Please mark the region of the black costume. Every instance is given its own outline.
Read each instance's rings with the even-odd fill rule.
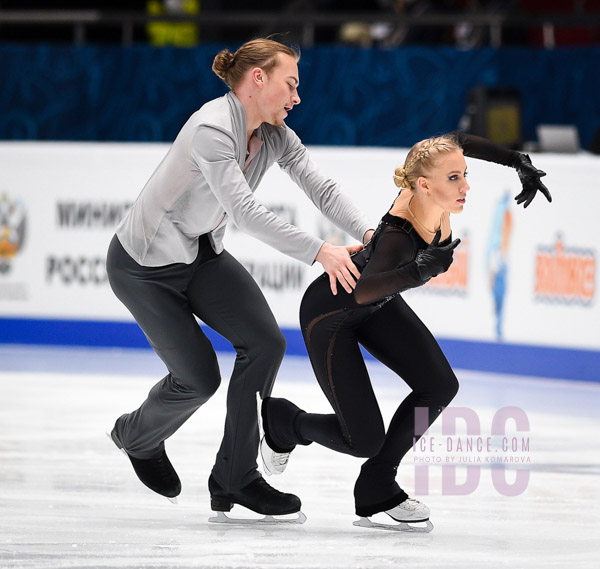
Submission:
[[[429,425],[434,421],[457,393],[458,381],[434,337],[402,298],[400,292],[423,284],[414,261],[419,250],[427,249],[427,244],[417,233],[409,222],[388,213],[383,218],[370,243],[352,259],[362,272],[354,292],[349,294],[342,290],[335,296],[330,293],[327,275],[322,275],[309,286],[303,298],[300,311],[301,328],[315,374],[335,413],[330,415],[300,414],[295,427],[302,438],[350,455],[369,458],[363,466],[355,488],[356,511],[359,516],[368,516],[395,506],[408,497],[395,481],[396,471],[401,459],[412,446],[414,433],[414,411],[416,407],[429,407]],[[386,433],[379,408],[360,349],[359,344],[403,379],[413,390],[397,410]]]
[[[362,466],[354,491],[357,515],[366,517],[395,507],[408,497],[395,481],[397,468],[402,458],[412,446],[415,435],[415,408],[429,408],[429,426],[457,394],[458,381],[436,340],[399,294],[403,291],[426,283],[419,269],[418,258],[429,246],[408,220],[386,213],[368,245],[352,259],[362,273],[354,291],[348,295],[342,288],[335,297],[330,291],[328,275],[324,274],[309,286],[302,300],[300,311],[301,328],[315,375],[336,414],[308,414],[283,399],[273,399],[263,410],[267,443],[278,452],[287,452],[297,444],[308,444],[313,441],[336,451],[368,459]],[[523,192],[515,199],[528,205],[539,188],[550,198],[546,188],[538,182],[543,172],[535,170],[527,156],[472,135],[453,133],[465,155],[515,167],[523,183]],[[360,349],[359,344],[398,375],[411,387],[412,391],[400,405],[391,420],[387,433]],[[522,171],[525,162],[526,176]]]

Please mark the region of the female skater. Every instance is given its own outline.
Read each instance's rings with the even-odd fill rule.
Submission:
[[[297,136],[283,121],[299,102],[298,54],[286,45],[261,38],[245,43],[233,54],[224,49],[215,58],[212,69],[231,89],[226,95],[209,102],[191,116],[119,227],[108,251],[107,268],[110,284],[117,297],[125,304],[168,369],[167,376],[154,387],[140,408],[118,418],[110,435],[117,446],[126,451],[140,480],[155,492],[174,499],[181,491],[180,479],[165,453],[165,441],[218,389],[221,379],[214,349],[196,321],[196,316],[231,342],[238,354],[229,384],[224,436],[209,479],[212,510],[224,513],[237,503],[266,516],[300,511],[299,497],[272,489],[258,472],[256,461],[259,438],[257,422],[256,393],[268,396],[285,350],[285,340],[266,301],[250,274],[223,248],[223,234],[230,218],[241,230],[309,265],[318,260],[329,275],[333,295],[338,284],[349,293],[360,275],[349,255],[363,246],[335,247],[288,224],[255,200],[254,192],[269,167],[276,162],[302,189],[323,214],[361,242],[373,234],[363,214],[344,196],[337,184],[320,173]]]
[[[370,242],[352,258],[362,274],[354,291],[333,296],[328,289],[326,275],[317,278],[306,291],[300,307],[301,328],[314,372],[335,413],[322,415],[305,412],[286,399],[268,398],[262,402],[262,416],[265,435],[261,450],[267,471],[280,474],[285,467],[289,453],[298,444],[305,445],[315,442],[336,451],[368,459],[362,467],[354,489],[356,514],[364,518],[383,511],[398,522],[429,521],[429,508],[408,496],[395,480],[400,461],[425,428],[415,434],[415,408],[428,407],[428,427],[457,394],[458,382],[449,364],[433,336],[400,295],[401,291],[420,286],[449,268],[459,239],[452,241],[449,215],[463,212],[468,190],[464,154],[516,167],[524,189],[515,199],[528,206],[538,189],[551,201],[549,192],[539,179],[544,173],[534,168],[528,156],[506,149],[479,137],[455,133],[418,142],[410,151],[403,167],[396,169],[394,180],[401,191],[381,221]],[[383,421],[358,344],[401,377],[413,390],[396,410],[386,434]]]

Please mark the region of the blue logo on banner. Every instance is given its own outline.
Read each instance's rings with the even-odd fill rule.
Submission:
[[[494,302],[495,322],[495,330],[498,341],[503,338],[503,319],[504,303],[507,290],[508,268],[509,262],[508,255],[510,238],[512,230],[512,215],[509,208],[510,198],[508,190],[496,205],[486,257],[486,264],[489,276],[489,282]]]

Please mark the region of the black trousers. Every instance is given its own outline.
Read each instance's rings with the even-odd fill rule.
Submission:
[[[219,388],[221,378],[217,358],[212,345],[198,324],[195,316],[227,339],[234,346],[237,356],[228,389],[224,435],[212,472],[217,483],[229,492],[235,492],[260,476],[256,461],[259,438],[257,421],[256,392],[264,397],[268,396],[285,351],[285,340],[262,293],[249,273],[226,251],[216,255],[206,236],[200,236],[198,257],[191,265],[180,263],[158,267],[143,267],[129,256],[115,235],[110,245],[107,260],[107,270],[111,287],[133,316],[170,373],[154,386],[141,406],[117,422],[118,435],[128,453],[138,458],[148,458]]]
[[[427,407],[429,426],[458,392],[458,382],[437,341],[400,295],[378,308],[370,306],[356,307],[342,288],[335,297],[329,290],[327,275],[322,275],[310,285],[303,298],[300,311],[301,328],[316,378],[334,410],[334,414],[302,414],[297,424],[302,437],[342,453],[370,459],[363,465],[355,490],[357,513],[365,516],[394,506],[407,497],[394,481],[397,468],[402,458],[411,449],[415,435],[415,407]],[[406,382],[413,391],[399,405],[386,431],[359,344]]]

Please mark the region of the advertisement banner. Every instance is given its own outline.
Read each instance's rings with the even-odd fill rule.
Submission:
[[[453,235],[462,239],[450,270],[421,288],[403,295],[436,336],[441,338],[595,350],[600,350],[596,217],[600,204],[600,158],[585,154],[572,155],[532,154],[534,164],[548,173],[544,180],[554,197],[551,205],[539,194],[526,210],[512,199],[520,192],[519,178],[512,168],[467,158],[470,188],[463,214],[452,216]],[[105,253],[116,226],[170,146],[162,144],[0,143],[0,318],[133,321],[109,288],[105,269]],[[338,181],[343,189],[376,225],[398,193],[392,179],[394,169],[403,163],[407,149],[311,147],[311,157],[324,173]],[[282,328],[298,328],[298,310],[303,291],[322,271],[318,263],[309,267],[240,232],[232,223],[225,234],[225,247],[244,264],[262,288]],[[258,200],[285,220],[334,244],[351,244],[355,242],[323,217],[298,187],[276,165],[268,171],[256,194]]]

